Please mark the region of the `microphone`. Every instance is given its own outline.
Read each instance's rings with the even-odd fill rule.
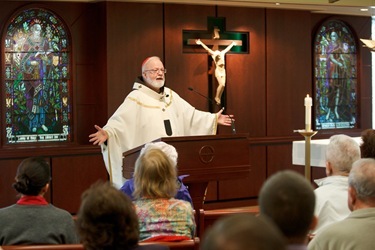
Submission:
[[[198,92],[191,87],[188,87],[189,90],[196,93],[197,94],[205,98],[212,103],[216,104],[217,106],[221,105],[217,103],[208,97],[204,95],[199,92]]]
[[[214,103],[219,106],[219,104],[215,102],[211,99],[197,91],[195,91],[192,87],[188,87],[189,90],[196,93],[197,94],[205,98],[212,103]],[[228,116],[230,119],[231,120],[231,124],[232,134],[236,134],[236,131],[234,121],[229,114]],[[221,108],[224,109],[224,108],[225,107]]]
[[[166,133],[169,137],[170,136],[173,134],[172,131],[170,120],[168,119],[169,120],[164,120],[164,122]]]

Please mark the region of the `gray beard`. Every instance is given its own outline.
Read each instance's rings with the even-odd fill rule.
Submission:
[[[154,87],[154,88],[159,89],[164,86],[164,82],[166,81],[161,81],[163,82],[156,80],[152,81],[149,83],[149,84]]]

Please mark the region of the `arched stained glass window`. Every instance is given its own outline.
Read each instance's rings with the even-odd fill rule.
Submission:
[[[59,18],[50,11],[40,8],[31,8],[22,11],[12,18],[6,28],[4,44],[5,62],[3,67],[5,98],[5,125],[6,143],[50,142],[55,141],[71,141],[71,135],[70,61],[70,40],[66,27]]]
[[[320,26],[315,37],[314,52],[314,66],[315,95],[316,129],[356,128],[357,126],[357,69],[357,42],[351,30],[346,24],[341,21],[335,20],[328,20]]]

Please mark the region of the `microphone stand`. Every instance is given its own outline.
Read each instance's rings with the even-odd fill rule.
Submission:
[[[188,87],[189,90],[203,97],[209,101],[210,102],[215,104],[219,106],[220,105],[208,97],[195,90],[191,87]],[[232,134],[236,134],[236,131],[234,121],[230,115],[228,115],[229,119],[230,117],[231,123]],[[224,110],[224,107],[221,108]]]

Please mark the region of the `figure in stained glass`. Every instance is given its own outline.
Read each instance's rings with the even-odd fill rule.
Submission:
[[[40,24],[35,24],[30,27],[30,32],[24,44],[23,49],[25,54],[21,61],[21,68],[24,76],[24,80],[26,89],[25,93],[27,113],[29,121],[29,128],[30,132],[37,132],[37,128],[41,128],[47,133],[48,129],[45,124],[46,122],[46,110],[48,103],[48,91],[49,80],[51,76],[52,60],[53,52],[50,48],[47,38],[41,36],[42,28]]]

